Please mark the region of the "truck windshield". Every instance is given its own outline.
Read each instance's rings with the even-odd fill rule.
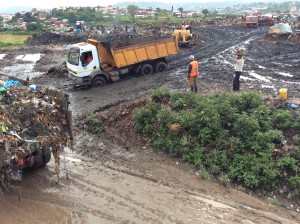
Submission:
[[[67,62],[73,65],[79,65],[79,56],[80,56],[79,52],[75,52],[69,51],[68,56]]]

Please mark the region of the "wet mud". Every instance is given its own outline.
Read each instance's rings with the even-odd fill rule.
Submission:
[[[30,78],[33,83],[52,87],[67,92],[71,98],[71,108],[74,114],[76,144],[73,152],[67,149],[62,156],[62,176],[60,182],[56,182],[53,160],[44,168],[26,173],[23,182],[13,185],[11,191],[0,197],[0,223],[149,223],[300,223],[300,214],[295,206],[278,207],[267,204],[264,198],[230,188],[223,187],[217,183],[204,181],[197,176],[195,168],[176,159],[151,150],[147,145],[142,145],[136,137],[122,134],[131,125],[126,117],[126,106],[148,96],[153,89],[164,86],[176,91],[187,91],[187,65],[189,55],[193,54],[200,63],[199,94],[228,91],[232,90],[233,73],[232,60],[235,48],[244,45],[249,52],[245,59],[245,68],[241,78],[241,91],[257,90],[267,95],[276,96],[279,89],[284,87],[288,89],[289,97],[298,97],[299,89],[300,45],[296,44],[267,42],[264,38],[268,28],[248,29],[241,27],[223,27],[211,26],[193,29],[201,36],[197,46],[190,48],[180,48],[180,53],[168,58],[170,69],[166,72],[149,76],[127,75],[118,82],[97,88],[74,90],[70,81],[66,76],[63,64],[66,56],[65,45],[34,46],[2,52],[5,56],[0,61],[0,74],[12,75],[21,73],[17,66],[28,63],[16,59],[19,55],[34,54],[41,54],[41,58],[36,62],[31,71],[43,74]],[[93,136],[81,129],[82,116],[91,111],[98,111],[109,117],[106,113],[112,114],[121,121],[118,126],[106,127],[105,133],[100,136]],[[5,70],[8,66],[16,67],[17,72]],[[124,113],[123,117],[118,113]]]

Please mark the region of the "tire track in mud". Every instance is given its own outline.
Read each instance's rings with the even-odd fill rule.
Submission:
[[[81,211],[88,214],[92,214],[103,218],[114,223],[204,223],[215,223],[208,220],[216,218],[211,215],[204,219],[197,215],[199,209],[198,202],[193,206],[189,206],[190,202],[189,195],[178,190],[159,185],[150,180],[130,175],[126,172],[116,171],[100,165],[95,168],[84,168],[87,173],[83,173],[72,172],[70,176],[71,180],[64,180],[62,184],[64,185],[59,193],[67,197],[70,190],[78,193],[69,195],[72,201],[77,201],[81,199],[83,191],[85,201],[89,201],[89,203],[84,205],[77,205]],[[167,206],[165,201],[173,201],[174,206]],[[85,163],[84,167],[90,167],[89,163]],[[54,166],[49,168],[54,172]],[[80,165],[76,167],[81,170]],[[112,179],[115,184],[111,183]],[[67,192],[63,192],[65,188]],[[92,178],[96,176],[99,178]],[[201,222],[196,219],[197,217]],[[143,198],[141,203],[141,198]]]
[[[170,62],[169,63],[170,69],[181,67],[188,63],[188,56],[192,54],[194,55],[196,60],[200,61],[200,62],[213,56],[229,48],[240,44],[250,39],[262,36],[267,32],[265,27],[255,30],[248,29],[242,28],[233,27],[221,28],[208,27],[206,28],[196,28],[192,31],[200,35],[200,42],[202,41],[205,43],[200,43],[194,47],[185,49],[181,48],[180,51],[178,55],[171,56],[168,58]]]
[[[144,223],[226,223],[240,223],[240,221],[250,221],[262,223],[279,222],[284,220],[287,224],[289,220],[274,216],[268,216],[263,213],[257,213],[254,208],[250,211],[255,217],[248,217],[248,210],[242,206],[247,213],[236,211],[242,208],[238,205],[229,205],[218,202],[213,199],[201,196],[196,192],[185,191],[184,189],[162,185],[152,180],[120,168],[114,168],[112,165],[98,164],[96,169],[94,164],[90,164],[86,160],[84,164],[77,164],[74,172],[70,174],[70,180],[63,180],[63,189],[69,192],[68,186],[72,186],[71,190],[77,192],[77,191],[85,192],[84,199],[90,202],[84,205],[78,205],[80,210],[85,213],[94,215],[115,223],[125,223],[129,222]],[[73,194],[69,195],[73,201],[82,199],[82,194],[78,192],[76,196]],[[85,167],[84,173],[78,173],[76,170],[80,170]],[[174,201],[174,206],[166,205],[165,200],[172,204]],[[66,196],[68,192],[59,192],[59,194]],[[139,202],[141,197],[143,197],[143,203]],[[54,172],[54,166],[49,168]],[[112,186],[111,180],[113,180],[114,184]],[[140,185],[145,187],[142,189]]]
[[[138,174],[134,171],[129,170],[116,164],[107,163],[103,157],[101,164],[97,161],[81,161],[79,154],[67,155],[71,159],[67,161],[67,166],[71,173],[69,173],[69,180],[62,176],[60,186],[49,186],[46,192],[55,192],[56,196],[59,195],[59,200],[55,202],[67,210],[73,211],[72,217],[80,217],[81,223],[94,223],[86,221],[90,217],[96,217],[101,218],[102,223],[225,223],[289,223],[294,224],[295,222],[268,212],[262,211],[232,202],[221,202],[210,196],[178,187],[159,182],[152,178]],[[46,179],[54,175],[54,164],[48,164],[46,172],[52,173],[47,175],[39,173],[35,173],[41,180],[38,182],[50,182],[44,179]],[[34,199],[46,203],[51,202],[51,196],[44,195],[44,198]],[[81,203],[81,201],[88,201],[88,203]],[[76,211],[81,211],[79,216]],[[47,220],[52,220],[51,217]]]

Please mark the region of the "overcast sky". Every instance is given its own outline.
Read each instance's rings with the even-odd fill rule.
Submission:
[[[172,2],[176,3],[177,2],[213,2],[226,1],[224,0],[171,0],[173,1],[167,0],[111,0],[107,1],[101,0],[90,0],[86,1],[80,0],[43,0],[45,1],[38,0],[40,1],[34,0],[1,0],[0,7],[1,8],[5,8],[13,6],[23,6],[27,7],[46,8],[56,8],[59,6],[95,6],[99,5],[101,6],[105,6],[109,4],[115,4],[119,2],[168,2],[168,3]]]

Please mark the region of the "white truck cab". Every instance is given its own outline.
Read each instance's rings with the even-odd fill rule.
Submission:
[[[91,79],[94,78],[90,75],[96,71],[99,72],[100,68],[100,63],[96,47],[95,46],[88,43],[83,42],[81,43],[75,44],[67,46],[68,55],[66,63],[69,72],[68,76],[77,83],[82,85],[83,84],[87,84],[87,85],[91,84]]]

